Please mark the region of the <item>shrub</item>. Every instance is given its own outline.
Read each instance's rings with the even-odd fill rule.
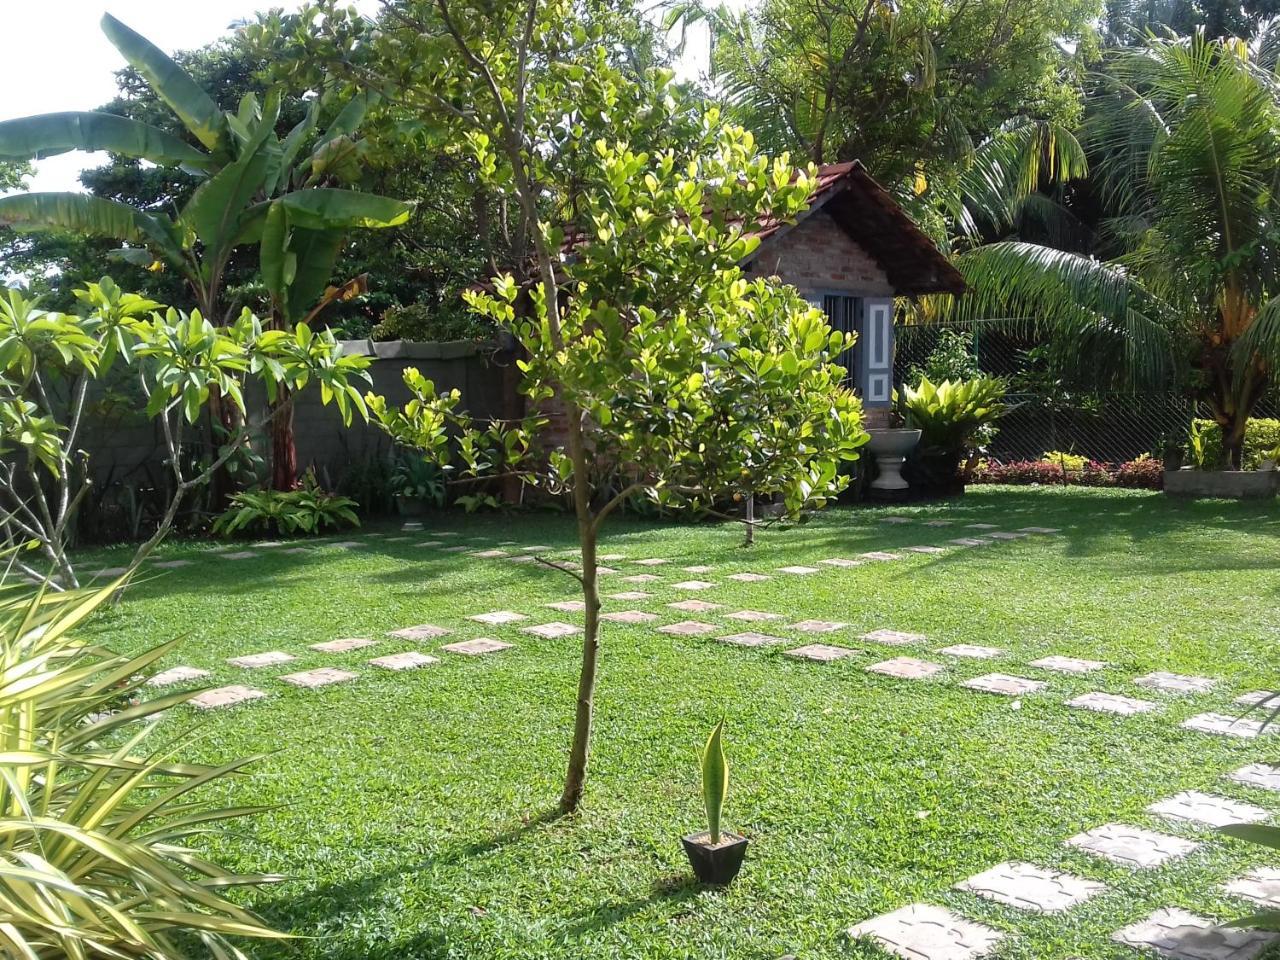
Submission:
[[[974,483],[1025,485],[1074,485],[1100,487],[1120,487],[1158,490],[1163,486],[1163,462],[1148,455],[1144,455],[1124,463],[1114,464],[1085,460],[1079,469],[1064,469],[1059,463],[1050,463],[1045,460],[998,463],[984,461],[978,464],[971,477]]]
[[[95,592],[75,590],[54,594],[8,583],[0,573],[0,640],[4,645],[0,699],[0,728],[4,733],[0,786],[4,841],[0,846],[0,954],[16,957],[131,957],[172,960],[194,955],[190,948],[199,941],[207,956],[243,957],[230,936],[283,938],[222,894],[235,887],[278,881],[278,877],[237,875],[207,859],[194,849],[196,838],[217,832],[231,820],[260,812],[259,807],[215,808],[199,798],[250,762],[246,760],[216,767],[178,761],[175,756],[187,742],[150,744],[151,729],[142,725],[195,695],[193,691],[141,697],[154,664],[172,649],[174,642],[131,657],[72,638],[72,631],[113,595],[119,583]]]
[[[494,335],[496,327],[462,306],[451,308],[438,305],[416,303],[388,308],[379,323],[371,329],[370,338],[376,341],[402,340],[424,342],[486,339]]]
[[[1082,455],[1068,453],[1061,451],[1046,451],[1040,459],[1044,462],[1052,464],[1064,470],[1073,470],[1078,471],[1083,470],[1087,462],[1087,458]]]
[[[944,329],[940,334],[935,345],[925,360],[923,366],[914,366],[908,371],[906,382],[919,385],[925,379],[938,383],[945,380],[957,381],[976,379],[981,375],[974,349],[974,337],[972,332]]]
[[[1245,470],[1258,470],[1263,460],[1270,459],[1280,444],[1280,419],[1252,418],[1247,422],[1243,450],[1242,465]],[[1197,419],[1192,422],[1193,437],[1197,432],[1203,445],[1203,459],[1205,467],[1212,469],[1224,461],[1221,427],[1213,420]],[[1194,451],[1189,448],[1193,461],[1197,460]]]
[[[212,529],[215,534],[228,536],[240,531],[260,528],[287,535],[298,532],[313,533],[325,527],[358,526],[359,520],[353,509],[358,504],[354,500],[328,493],[319,488],[313,476],[309,474],[300,489],[286,492],[270,490],[246,491],[232,496],[232,506],[215,521]]]

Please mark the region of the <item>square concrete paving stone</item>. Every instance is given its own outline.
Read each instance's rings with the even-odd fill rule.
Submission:
[[[889,629],[878,629],[862,635],[861,639],[884,644],[897,646],[908,645],[923,642],[928,639],[923,635]]]
[[[469,616],[470,620],[490,625],[500,625],[523,621],[529,619],[526,615],[513,611],[502,610]]]
[[[609,563],[628,560],[627,555],[617,553],[601,554],[597,558],[598,562]]]
[[[374,645],[378,642],[369,638],[342,638],[310,645],[310,649],[325,653],[342,653]]]
[[[554,549],[552,546],[537,544],[535,545],[528,545],[520,547],[520,551],[526,553],[540,553],[550,551]]]
[[[854,926],[847,931],[851,938],[872,938],[890,952],[907,960],[974,960],[988,954],[1003,936],[996,930],[965,920],[943,908],[924,904],[914,904]]]
[[[366,546],[366,544],[361,541],[355,541],[339,541],[328,545],[336,548],[345,549],[351,549]]]
[[[289,548],[282,551],[282,553],[292,555],[303,555],[311,553],[311,548],[307,547],[296,547],[294,548]]]
[[[1060,528],[1052,528],[1032,526],[1019,528],[1019,532],[1044,535],[1048,535],[1060,533]]]
[[[399,671],[421,668],[439,662],[438,658],[415,651],[408,651],[372,659],[368,661],[371,665],[390,670]]]
[[[968,537],[951,539],[949,543],[959,546],[968,547],[977,547],[991,544],[995,541],[985,539]]]
[[[909,657],[900,657],[866,666],[865,670],[901,679],[926,679],[944,670],[942,665]]]
[[[988,646],[965,644],[957,644],[942,648],[937,652],[953,656],[980,659],[991,659],[999,657],[1004,653],[1003,649]]]
[[[632,575],[619,578],[620,582],[637,584],[658,582],[662,579],[660,576],[649,574],[640,574],[638,575]]]
[[[209,671],[188,666],[177,666],[158,673],[147,680],[147,685],[155,687],[185,682],[210,675]]]
[[[942,554],[947,552],[945,548],[931,545],[919,545],[915,546],[910,546],[905,548],[906,551],[920,554],[931,555]]]
[[[994,531],[984,535],[996,540],[1011,541],[1026,538],[1029,534],[1021,532],[1013,532]]]
[[[1185,694],[1210,692],[1217,682],[1212,678],[1180,675],[1163,671],[1157,671],[1135,679],[1135,684],[1148,688],[1164,692]]]
[[[1158,709],[1158,704],[1152,702],[1124,696],[1094,691],[1076,697],[1066,702],[1066,706],[1103,713],[1108,713],[1126,716],[1149,712]]]
[[[563,612],[584,612],[586,608],[585,602],[581,600],[567,600],[565,601],[552,602],[544,604],[545,607]]]
[[[781,638],[753,631],[749,631],[723,636],[716,638],[719,642],[748,647],[758,647],[784,644],[788,642],[785,638]]]
[[[404,628],[390,632],[389,636],[410,640],[421,640],[434,639],[448,635],[450,630],[431,624],[421,624]]]
[[[663,558],[644,558],[635,561],[636,564],[642,566],[656,566],[668,564],[670,560]]]
[[[1278,939],[1277,934],[1258,930],[1223,928],[1212,921],[1177,908],[1162,908],[1152,913],[1147,919],[1123,928],[1112,935],[1112,940],[1139,949],[1150,949],[1171,960],[1252,960]]]
[[[470,548],[464,545],[456,545],[443,548],[442,553],[461,553],[469,550]]]
[[[994,530],[998,529],[998,525],[987,523],[970,523],[965,525],[968,529],[983,530]]]
[[[1260,867],[1241,877],[1230,881],[1223,886],[1227,892],[1243,897],[1273,909],[1280,909],[1280,870],[1274,868]]]
[[[507,557],[509,555],[507,551],[495,549],[473,552],[471,555],[478,558],[487,559],[495,559]]]
[[[230,685],[204,691],[188,701],[192,706],[203,710],[227,707],[265,697],[266,693],[261,690],[241,685]]]
[[[1219,827],[1238,822],[1260,822],[1268,817],[1267,811],[1250,804],[1196,791],[1186,791],[1169,798],[1155,802],[1146,808],[1150,812],[1167,818],[1203,824],[1212,827]]]
[[[1024,910],[1039,913],[1056,913],[1065,911],[1106,889],[1104,884],[1020,862],[1007,862],[999,865],[957,884],[957,888]]]
[[[859,555],[859,559],[885,562],[894,561],[901,559],[899,554],[881,551],[871,551]]]
[[[223,559],[235,561],[249,559],[259,556],[252,551],[246,550],[223,553],[219,556]]]
[[[913,522],[911,518],[898,516],[881,517],[879,522],[891,524],[907,524]]]
[[[682,567],[682,571],[690,573],[707,573],[716,569],[712,566],[706,565],[691,565]]]
[[[157,562],[153,566],[158,569],[177,569],[191,565],[193,561],[181,559],[167,561]]]
[[[562,622],[554,621],[547,623],[521,628],[522,632],[548,639],[559,638],[581,633],[581,627]]]
[[[1253,763],[1238,769],[1229,774],[1229,778],[1235,782],[1275,792],[1280,792],[1280,767],[1264,763]]]
[[[932,519],[924,522],[923,526],[936,527],[943,527],[952,525],[955,521],[944,519]]]
[[[814,633],[823,633],[839,631],[848,627],[847,623],[810,619],[791,624],[789,628],[796,631]]]
[[[1250,739],[1255,738],[1264,732],[1274,732],[1275,727],[1264,727],[1264,721],[1210,712],[1194,716],[1182,722],[1180,726],[1187,729],[1210,734]]]
[[[990,693],[1011,696],[1020,696],[1041,691],[1047,686],[1046,682],[1000,673],[991,673],[964,681],[961,685],[967,688]]]
[[[1170,860],[1186,856],[1199,847],[1197,842],[1119,823],[1110,823],[1068,838],[1066,844],[1119,864],[1138,869],[1152,869]]]
[[[715,584],[711,582],[696,580],[689,580],[675,583],[670,586],[675,589],[690,591],[701,591],[713,588]]]
[[[750,572],[730,574],[727,578],[735,581],[748,583],[761,582],[771,579],[769,576]]]
[[[819,662],[831,662],[858,653],[859,651],[843,647],[818,643],[820,644],[811,644],[785,651],[784,654],[791,657]]]
[[[469,656],[479,656],[512,648],[512,644],[489,638],[475,638],[475,639],[444,645],[440,649],[447,652]]]
[[[1057,655],[1051,655],[1030,662],[1029,666],[1062,673],[1073,674],[1083,674],[1106,668],[1107,662],[1075,658]]]
[[[782,615],[770,612],[753,610],[748,609],[725,614],[723,618],[746,622],[764,622],[785,619]]]
[[[281,681],[302,688],[312,689],[352,680],[358,677],[356,673],[331,667],[324,667],[305,671],[283,675],[277,678]]]
[[[636,624],[652,622],[659,619],[657,615],[652,613],[634,610],[627,610],[602,614],[600,619],[604,621],[627,624]]]
[[[1254,691],[1243,694],[1235,698],[1233,703],[1244,706],[1259,706],[1280,696],[1276,692],[1262,690],[1264,691]]]
[[[844,568],[856,567],[863,565],[864,561],[837,557],[820,560],[819,563],[833,567]]]
[[[817,568],[800,565],[791,565],[778,568],[779,572],[802,576],[820,572]]]
[[[682,621],[677,623],[657,628],[658,632],[675,635],[699,635],[714,632],[719,628],[714,625],[695,621]]]
[[[722,604],[695,599],[674,602],[666,604],[667,607],[685,612],[707,612],[721,608]]]
[[[635,601],[651,599],[653,594],[641,591],[624,591],[606,595],[606,599],[625,601]]]
[[[297,657],[281,651],[270,651],[261,653],[230,658],[226,661],[232,665],[248,669],[256,669],[280,664],[293,661]]]

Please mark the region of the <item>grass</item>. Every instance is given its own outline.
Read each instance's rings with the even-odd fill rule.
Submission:
[[[770,531],[748,552],[735,528],[612,521],[602,551],[715,566],[713,574],[677,574],[674,561],[650,587],[650,600],[606,606],[652,610],[668,621],[694,619],[859,648],[858,656],[823,665],[636,626],[606,625],[593,760],[584,810],[571,820],[550,817],[565,764],[578,662],[575,639],[546,640],[466,621],[466,615],[507,608],[545,620],[578,620],[540,605],[576,595],[567,576],[533,566],[445,553],[373,535],[356,551],[319,546],[308,556],[263,549],[256,560],[223,561],[202,544],[169,543],[160,558],[199,561],[145,582],[94,628],[100,637],[129,650],[185,634],[178,662],[212,669],[216,683],[246,682],[270,691],[270,699],[202,716],[201,759],[269,754],[228,792],[235,802],[281,804],[246,835],[215,841],[235,868],[281,872],[295,879],[251,898],[269,920],[307,938],[285,948],[251,945],[253,956],[378,960],[417,958],[843,958],[881,955],[843,935],[849,925],[915,901],[943,905],[1009,933],[996,956],[1024,960],[1132,958],[1109,934],[1165,905],[1225,920],[1249,910],[1219,887],[1248,867],[1277,862],[1267,852],[1145,814],[1149,802],[1195,788],[1280,810],[1280,798],[1221,779],[1241,764],[1276,758],[1269,744],[1182,731],[1178,721],[1209,709],[1233,713],[1232,697],[1277,683],[1280,515],[1274,506],[1173,503],[1159,495],[1111,491],[978,488],[954,504],[898,508],[895,515],[956,520],[953,528],[881,524],[885,510],[832,509],[801,528]],[[732,779],[724,823],[753,841],[742,876],[724,892],[691,885],[678,838],[701,827],[696,750],[723,711]],[[951,889],[966,876],[1016,858],[1106,882],[1108,892],[1058,917],[1031,916]],[[1064,534],[794,577],[740,585],[725,575],[963,536],[965,522],[1062,527]],[[1062,846],[1071,834],[1116,820],[1208,841],[1187,860],[1137,874]],[[485,658],[452,657],[421,671],[393,675],[364,665],[365,658],[416,646],[384,637],[387,631],[427,621],[454,629],[451,640],[483,635],[511,639],[516,649]],[[455,530],[479,548],[504,540],[572,547],[569,518],[542,515],[513,518],[450,516],[427,522],[427,530]],[[1063,701],[1092,688],[1161,700],[1159,713],[1125,719],[1067,709]],[[718,618],[743,606],[851,624],[843,634],[810,636]],[[993,670],[1050,680],[1048,691],[1019,701],[962,689],[957,681]],[[1214,693],[1181,698],[1140,690],[1131,679],[1154,669],[1221,678]],[[904,654],[947,662],[943,678],[915,683],[864,673],[866,664]],[[353,666],[360,680],[321,690],[294,690],[272,676],[318,665]],[[682,614],[663,605],[684,596],[667,585],[690,575],[718,583],[701,597],[726,605],[714,614]],[[1087,678],[1042,674],[1024,664],[1049,653],[1108,660],[1110,668]],[[298,654],[296,663],[249,673],[226,665],[225,657],[276,649]],[[929,636],[914,650],[857,643],[856,635],[885,626]],[[382,640],[377,647],[333,657],[308,650],[308,643],[361,634]],[[998,661],[952,660],[931,651],[960,641],[1006,649]],[[197,719],[185,707],[173,724]]]

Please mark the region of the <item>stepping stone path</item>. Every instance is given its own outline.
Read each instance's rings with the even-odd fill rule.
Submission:
[[[375,645],[377,641],[367,638],[344,638],[310,645],[311,649],[325,653],[342,653]]]
[[[749,583],[765,581],[771,579],[769,576],[750,572],[730,574],[727,578],[735,581]]]
[[[1196,715],[1182,722],[1180,726],[1186,729],[1212,734],[1250,739],[1257,737],[1264,731],[1264,721],[1237,717],[1212,712]],[[1269,732],[1274,728],[1267,728]]]
[[[887,562],[901,559],[900,555],[893,553],[878,551],[872,551],[858,555],[860,559],[867,560]]]
[[[781,638],[752,631],[717,637],[720,642],[749,647],[758,647],[784,644],[788,642],[785,638]]]
[[[312,551],[307,547],[296,547],[283,550],[283,554],[296,555],[301,555],[308,554]]]
[[[1231,773],[1228,778],[1236,782],[1275,792],[1280,792],[1280,766],[1274,766],[1263,763],[1254,763],[1243,767]]]
[[[489,550],[474,552],[472,555],[478,558],[485,559],[494,559],[503,558],[509,556],[508,552],[500,549],[493,549]]]
[[[907,645],[923,642],[928,638],[923,635],[888,629],[878,629],[862,635],[863,640],[896,646]]]
[[[715,567],[704,565],[693,565],[680,568],[685,572],[698,574],[699,573],[707,573],[713,571]]]
[[[818,563],[839,568],[846,568],[859,566],[863,565],[863,561],[836,557],[822,560]]]
[[[1188,694],[1210,692],[1218,681],[1210,678],[1179,675],[1162,671],[1157,671],[1134,680],[1136,684],[1147,688],[1172,693]]]
[[[228,659],[227,662],[235,666],[248,669],[257,669],[293,661],[297,658],[290,654],[279,651],[270,651],[261,653],[237,657]]]
[[[537,557],[527,554],[522,554],[506,557],[507,561],[513,563],[532,563],[537,561]]]
[[[1067,706],[1098,712],[1115,714],[1128,716],[1148,712],[1159,708],[1156,703],[1124,696],[1095,691],[1084,694],[1066,702]]]
[[[342,549],[351,549],[365,546],[366,544],[361,541],[340,541],[330,544],[331,546]],[[232,558],[230,554],[227,558]]]
[[[916,553],[929,555],[942,554],[946,552],[945,548],[929,545],[920,545],[916,546],[910,546],[905,548],[907,551]]]
[[[659,581],[663,578],[650,574],[640,574],[638,575],[632,575],[620,578],[620,582],[635,583],[650,583]]]
[[[127,567],[111,567],[100,569],[91,575],[96,578],[114,578],[122,575],[127,572]]]
[[[713,588],[715,584],[710,582],[697,580],[689,580],[675,583],[671,585],[674,589],[690,591],[701,591]]]
[[[521,552],[533,554],[550,551],[554,549],[553,547],[546,545],[528,545],[520,548]]]
[[[986,535],[999,540],[1010,541],[1025,538],[1029,534],[1021,532],[992,532]]]
[[[942,665],[909,657],[900,657],[870,665],[865,668],[868,672],[873,672],[901,679],[926,679],[944,670]]]
[[[1140,869],[1155,868],[1170,860],[1186,856],[1200,846],[1196,842],[1124,824],[1113,823],[1101,826],[1069,838],[1067,844],[1125,866]]]
[[[1002,937],[998,931],[966,920],[942,908],[923,904],[914,904],[854,926],[847,931],[851,938],[872,938],[890,952],[907,960],[972,960],[988,953]]]
[[[1106,662],[1055,655],[1051,655],[1029,662],[1030,666],[1057,672],[1071,674],[1084,674],[1098,670],[1107,666]]]
[[[223,559],[230,560],[243,560],[257,557],[257,554],[251,551],[246,550],[223,553],[220,555]]]
[[[1262,867],[1254,870],[1242,877],[1228,882],[1224,887],[1227,892],[1244,897],[1272,909],[1280,909],[1280,869]]]
[[[653,595],[642,591],[624,591],[607,595],[607,599],[623,601],[635,601],[651,599]]]
[[[470,640],[458,642],[442,646],[442,650],[452,653],[470,656],[479,656],[500,651],[511,648],[512,644],[488,638],[477,638]]]
[[[667,607],[685,612],[707,612],[722,608],[721,604],[695,599],[690,599],[666,604]]]
[[[440,638],[449,634],[450,630],[431,624],[422,624],[391,631],[390,635],[398,638],[417,641]]]
[[[467,551],[469,548],[464,545],[457,545],[443,548],[442,552],[449,553],[459,553]]]
[[[311,689],[348,681],[356,679],[359,674],[330,667],[323,667],[306,671],[283,675],[276,679],[295,686]]]
[[[882,517],[879,522],[891,524],[908,524],[912,522],[911,518],[896,516]]]
[[[994,542],[986,539],[967,537],[953,539],[948,542],[951,544],[964,547],[975,547],[989,545]]]
[[[925,526],[934,527],[943,527],[952,525],[954,521],[943,519],[935,519],[923,522]]]
[[[372,659],[368,661],[371,665],[390,670],[399,671],[421,668],[439,662],[438,658],[415,651],[408,651]]]
[[[210,675],[209,671],[188,666],[177,666],[158,673],[147,680],[147,685],[155,687],[164,686],[195,680]]]
[[[230,685],[204,691],[188,701],[192,706],[203,710],[221,708],[265,697],[266,693],[260,690],[241,685]]]
[[[1001,864],[960,883],[956,888],[1021,909],[1037,913],[1055,913],[1064,911],[1105,890],[1104,884],[1018,862]]]
[[[983,530],[994,530],[998,529],[997,525],[988,523],[970,523],[965,525],[968,529]]]
[[[981,659],[990,659],[1000,657],[1004,653],[1003,649],[987,646],[964,644],[958,644],[942,648],[937,652],[953,656]]]
[[[598,562],[607,563],[625,561],[628,557],[624,554],[611,553],[598,556]]]
[[[1250,804],[1196,791],[1185,791],[1173,797],[1153,803],[1146,808],[1150,812],[1168,818],[1198,823],[1213,827],[1219,827],[1238,822],[1259,822],[1267,818],[1268,812]]]
[[[961,685],[967,688],[995,694],[1011,696],[1020,696],[1040,691],[1048,685],[1044,682],[1000,673],[992,673],[964,681]]]
[[[645,558],[634,561],[637,565],[649,567],[664,565],[670,562],[666,559],[662,558]]]
[[[810,644],[800,647],[785,651],[785,655],[800,659],[805,659],[820,662],[831,662],[857,653],[858,651],[842,647],[824,644]]]
[[[785,618],[782,615],[765,611],[747,610],[742,610],[723,615],[727,619],[745,622],[762,622],[780,620]]]
[[[521,628],[522,632],[548,639],[553,639],[581,633],[581,629],[574,625],[562,622],[554,621],[548,623]]]
[[[778,568],[779,572],[802,576],[820,572],[817,568],[799,565],[794,565]]]
[[[848,624],[837,622],[818,620],[805,620],[790,625],[790,629],[802,632],[819,633],[835,632],[846,628]]]
[[[585,602],[581,600],[568,600],[548,603],[543,606],[563,612],[584,612],[586,608]]]
[[[154,563],[154,567],[158,569],[176,569],[192,565],[193,561],[181,559],[166,561]]]
[[[602,614],[600,619],[605,621],[628,624],[638,624],[652,622],[659,619],[656,614],[634,610],[622,611]]]
[[[1247,693],[1235,698],[1234,703],[1243,706],[1259,706],[1277,698],[1280,694],[1270,691],[1256,691]],[[1280,706],[1280,703],[1277,703],[1272,706]]]
[[[1059,528],[1052,528],[1032,526],[1019,528],[1019,532],[1034,534],[1049,535],[1056,534],[1061,532]]]
[[[718,629],[715,625],[694,621],[682,621],[677,623],[657,628],[658,632],[675,635],[693,636],[714,632]]]
[[[1158,909],[1146,919],[1117,931],[1112,937],[1114,941],[1141,949],[1150,949],[1171,960],[1252,960],[1278,938],[1276,934],[1263,931],[1220,927],[1215,922],[1176,908]]]
[[[528,620],[527,615],[511,611],[502,610],[470,616],[468,619],[489,625],[501,625]]]

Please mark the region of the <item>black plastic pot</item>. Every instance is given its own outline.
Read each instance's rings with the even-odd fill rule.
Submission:
[[[722,886],[730,883],[736,876],[741,868],[749,841],[745,837],[722,830],[720,844],[713,846],[709,843],[709,834],[705,832],[689,835],[682,838],[684,849],[698,881],[702,883]]]

